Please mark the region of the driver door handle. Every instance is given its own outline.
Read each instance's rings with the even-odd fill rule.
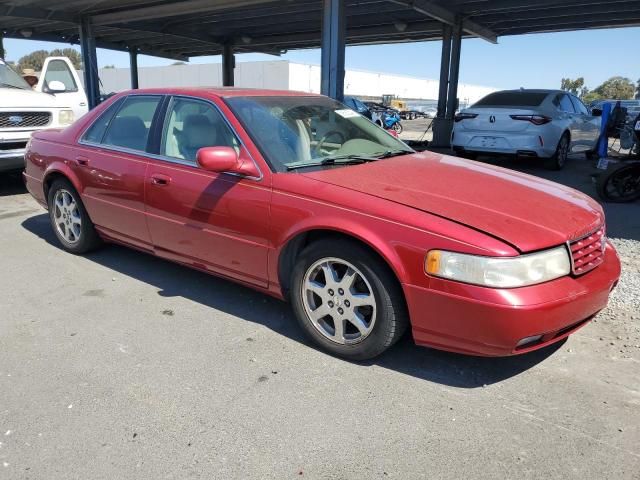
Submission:
[[[151,182],[153,185],[160,186],[168,186],[171,180],[171,177],[161,174],[152,174],[151,177]]]

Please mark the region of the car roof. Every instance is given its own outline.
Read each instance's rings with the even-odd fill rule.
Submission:
[[[492,93],[499,93],[506,92],[515,93],[519,92],[526,93],[538,93],[543,94],[566,93],[571,93],[562,90],[556,89],[513,89],[509,90],[501,90]]]
[[[318,97],[322,95],[297,91],[266,89],[260,89],[233,87],[182,87],[180,88],[150,88],[122,91],[121,95],[134,93],[139,94],[166,94],[193,96],[213,96],[222,98],[235,97],[266,96],[307,96]]]

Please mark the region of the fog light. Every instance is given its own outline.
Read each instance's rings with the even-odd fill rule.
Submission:
[[[522,339],[517,343],[516,348],[518,348],[523,347],[536,342],[540,340],[541,339],[543,335],[536,335],[532,336],[526,337]]]

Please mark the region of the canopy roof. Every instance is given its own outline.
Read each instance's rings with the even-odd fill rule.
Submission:
[[[121,50],[135,49],[141,53],[184,60],[192,56],[221,54],[224,43],[233,43],[235,52],[261,52],[279,54],[282,50],[320,47],[323,0],[101,0],[74,0],[53,2],[49,0],[0,0],[0,28],[6,37],[79,43],[78,25],[82,16],[90,16],[97,47]],[[465,37],[481,37],[494,43],[499,36],[532,33],[640,25],[640,0],[451,0],[447,1],[407,0],[345,0],[347,19],[347,44],[352,45],[436,40],[442,38],[442,24],[462,23]]]

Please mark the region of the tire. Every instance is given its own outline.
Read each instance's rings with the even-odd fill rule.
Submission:
[[[409,323],[403,293],[397,280],[385,263],[357,242],[341,239],[326,239],[307,246],[298,257],[292,275],[291,299],[298,322],[305,333],[317,346],[331,354],[350,360],[364,360],[376,357],[393,345],[404,333]],[[341,319],[342,328],[338,329],[336,319]],[[331,272],[332,280],[327,280],[326,272]],[[362,305],[356,307],[356,301]]]
[[[555,152],[553,156],[545,160],[545,167],[550,170],[561,170],[566,164],[570,146],[570,139],[569,134],[565,132],[562,136],[559,142]]]
[[[78,193],[70,182],[65,179],[56,179],[49,190],[48,195],[49,216],[54,233],[65,250],[75,254],[82,254],[90,251],[100,246],[102,242],[82,202]]]
[[[403,127],[401,123],[399,122],[398,122],[394,124],[392,128],[397,134],[401,134],[403,130]]]
[[[608,172],[603,172],[598,178],[596,184],[597,193],[604,201],[612,203],[622,203],[631,202],[640,198],[640,163],[633,163],[631,164],[623,164]]]

